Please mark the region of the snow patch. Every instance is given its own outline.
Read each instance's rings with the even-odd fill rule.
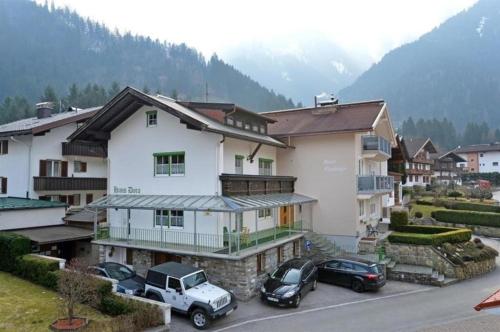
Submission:
[[[287,81],[290,81],[288,82],[292,81],[292,80],[289,75],[288,72],[284,71],[282,72],[281,73],[281,77]]]
[[[481,37],[483,36],[483,32],[485,24],[488,18],[484,16],[483,15],[480,20],[478,25],[476,29],[477,34],[478,32],[479,37]]]
[[[339,61],[332,60],[331,63],[335,68],[339,74],[344,74],[347,70],[345,66],[342,62],[337,62]]]

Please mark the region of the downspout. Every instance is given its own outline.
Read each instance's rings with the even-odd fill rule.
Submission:
[[[31,177],[30,175],[31,173],[31,158],[32,152],[31,154],[32,148],[32,144],[28,144],[14,138],[14,136],[10,136],[10,140],[14,141],[12,142],[20,143],[28,147],[28,159],[27,178],[26,198],[29,198]]]

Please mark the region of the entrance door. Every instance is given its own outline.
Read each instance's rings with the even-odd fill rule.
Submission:
[[[153,265],[155,266],[163,263],[172,261],[175,262],[181,263],[181,256],[176,255],[167,253],[159,252],[154,252],[153,257]]]
[[[295,206],[291,205],[290,206],[286,206],[280,207],[280,221],[279,225],[282,227],[288,227],[289,225],[293,226],[294,220],[294,207]]]

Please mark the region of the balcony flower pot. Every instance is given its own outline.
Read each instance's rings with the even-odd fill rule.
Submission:
[[[59,319],[53,322],[50,326],[50,330],[53,331],[81,331],[86,328],[89,322],[87,318],[75,317],[71,320],[71,324],[68,318]]]

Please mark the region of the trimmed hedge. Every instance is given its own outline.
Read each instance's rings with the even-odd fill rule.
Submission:
[[[415,202],[419,205],[423,205],[430,206],[434,205],[433,202],[433,201],[422,200],[418,200]]]
[[[0,232],[0,270],[7,272],[14,272],[16,267],[16,258],[23,255],[27,254],[31,252],[31,240],[28,238],[14,233],[6,232]]]
[[[455,229],[451,228],[452,230],[444,232],[434,233],[428,234],[420,232],[419,233],[399,232],[394,232],[388,236],[388,240],[393,243],[399,243],[421,245],[431,245],[436,246],[440,245],[444,243],[460,243],[467,242],[471,239],[472,231],[468,229]],[[406,229],[409,231],[420,231],[414,228],[412,229]],[[417,226],[420,227],[426,227],[424,226]],[[409,227],[414,227],[412,226],[406,226]]]
[[[500,228],[500,213],[483,212],[479,212],[456,210],[438,210],[431,213],[431,217],[441,222],[445,222],[449,223],[471,225],[483,226]]]
[[[408,224],[408,213],[405,211],[393,211],[391,212],[390,223],[390,229],[394,229],[400,226],[403,226]]]
[[[493,205],[489,204],[471,203],[469,202],[457,202],[449,201],[445,203],[445,207],[449,209],[458,210],[463,210],[481,212],[487,212],[500,213],[500,206]]]
[[[58,274],[55,272],[59,270],[59,262],[52,260],[30,255],[25,255],[16,258],[16,267],[14,273],[20,277],[31,281],[42,286],[53,289],[57,289]]]
[[[457,230],[457,228],[451,227],[436,226],[428,225],[429,226],[423,225],[408,225],[404,226],[399,226],[394,230],[398,232],[409,233],[434,234],[436,234],[448,232]]]

